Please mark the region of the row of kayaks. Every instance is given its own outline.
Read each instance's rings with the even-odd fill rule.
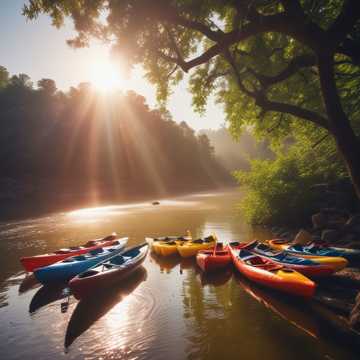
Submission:
[[[108,286],[128,276],[143,262],[150,246],[153,252],[161,256],[171,256],[177,254],[186,258],[196,256],[197,263],[204,272],[213,272],[224,268],[233,263],[238,270],[249,279],[259,284],[299,296],[311,297],[315,290],[315,284],[312,279],[328,276],[347,266],[348,262],[360,257],[360,252],[356,250],[335,248],[323,248],[316,246],[293,245],[277,239],[262,243],[255,241],[248,243],[232,242],[225,246],[218,242],[215,234],[202,239],[193,240],[189,232],[184,236],[175,236],[155,238],[146,238],[146,243],[130,248],[126,248],[128,238],[119,238],[115,235],[89,241],[81,246],[61,249],[49,254],[25,257],[20,260],[25,269],[33,272],[37,280],[43,284],[49,284],[69,281],[69,285],[76,298],[81,298],[90,294],[103,286]]]
[[[311,297],[314,293],[316,286],[314,279],[329,276],[347,266],[348,262],[360,258],[360,252],[357,250],[337,248],[323,248],[312,245],[308,246],[292,245],[279,240],[271,240],[266,243],[262,243],[255,241],[248,243],[233,242],[224,247],[217,240],[215,235],[201,240],[193,240],[188,237],[178,237],[151,239],[152,251],[158,255],[165,256],[172,255],[176,253],[183,257],[196,256],[197,265],[205,272],[214,272],[227,267],[233,263],[240,272],[249,279],[259,284],[294,295],[306,297]],[[169,245],[173,251],[166,251]]]
[[[108,287],[124,279],[134,272],[142,263],[145,259],[148,251],[148,244],[144,243],[130,248],[126,248],[128,238],[117,238],[115,234],[102,239],[97,239],[89,242],[82,246],[65,249],[61,249],[50,254],[46,254],[23,258],[20,260],[25,269],[33,272],[36,279],[41,283],[45,285],[68,282],[71,291],[78,300],[105,287]]]

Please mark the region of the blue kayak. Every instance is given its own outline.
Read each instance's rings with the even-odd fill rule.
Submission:
[[[86,254],[71,257],[64,260],[48,266],[40,268],[34,271],[34,275],[39,282],[43,284],[65,282],[82,272],[121,253],[127,244],[128,238],[123,238],[118,240],[115,244],[110,247],[107,247],[95,249]]]
[[[284,251],[275,251],[265,244],[260,243],[255,241],[246,246],[246,249],[252,252],[267,258],[276,262],[281,263],[285,265],[294,265],[315,266],[319,266],[320,264],[312,260],[294,256]]]
[[[310,256],[313,255],[317,256],[336,257],[342,257],[350,261],[359,260],[360,258],[360,250],[340,248],[326,247],[322,247],[314,245],[309,245],[305,246],[296,244],[298,245],[293,245],[288,247],[285,251],[290,254],[299,255],[306,255]]]

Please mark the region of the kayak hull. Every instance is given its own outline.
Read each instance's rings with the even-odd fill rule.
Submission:
[[[203,272],[214,272],[223,269],[227,267],[231,264],[231,256],[228,250],[223,250],[217,251],[207,250],[200,250],[196,256],[196,260],[198,265]]]
[[[270,247],[277,250],[284,251],[290,255],[300,257],[306,259],[310,259],[322,264],[330,266],[335,270],[333,271],[338,271],[344,268],[348,265],[348,260],[341,256],[335,256],[319,255],[313,254],[306,252],[296,251],[292,251],[289,244],[276,239],[267,241]]]
[[[124,263],[124,266],[113,267],[105,271],[106,265],[100,263],[99,267],[91,269],[86,272],[75,277],[69,282],[69,286],[75,298],[79,300],[92,295],[98,291],[98,290],[110,287],[126,279],[142,265],[147,255],[149,246],[146,244],[137,256],[134,256],[128,263]],[[125,257],[130,250],[121,255]],[[106,264],[111,264],[111,260],[105,263]]]
[[[101,241],[101,239],[91,241],[97,244],[85,247],[86,244],[79,246],[79,250],[63,249],[64,253],[60,253],[63,250],[59,250],[59,253],[46,254],[27,257],[21,257],[20,261],[22,265],[27,272],[32,272],[36,269],[42,267],[48,266],[55,263],[66,259],[70,257],[85,254],[92,250],[94,250],[103,247],[110,246],[117,240],[115,236],[113,239],[109,240]]]
[[[185,257],[184,258],[196,256],[199,251],[204,250],[213,249],[215,245],[215,241],[210,241],[212,242],[207,242],[199,244],[197,243],[193,243],[191,242],[182,244],[177,246],[177,250],[181,257]]]
[[[253,255],[258,264],[253,264],[251,265],[238,256],[239,251],[230,247],[229,249],[233,263],[237,270],[250,280],[263,286],[270,288],[296,296],[307,298],[311,298],[314,294],[316,286],[314,282],[298,272],[262,259],[258,255]]]
[[[55,283],[66,282],[80,273],[122,252],[126,245],[128,239],[126,238],[120,240],[118,245],[110,247],[106,247],[103,249],[96,249],[93,251],[99,251],[99,254],[88,254],[71,257],[59,262],[45,267],[39,268],[34,271],[34,275],[39,282],[45,285]]]

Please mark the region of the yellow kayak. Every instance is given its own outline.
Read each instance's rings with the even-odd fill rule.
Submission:
[[[205,250],[214,248],[215,244],[216,244],[215,239],[213,236],[211,236],[204,239],[194,240],[196,241],[183,242],[185,243],[177,245],[177,250],[180,255],[185,258],[194,256],[201,250]]]
[[[147,242],[151,244],[151,248],[154,253],[158,255],[167,256],[177,254],[177,246],[192,239],[191,236],[190,232],[187,232],[187,236],[173,236],[154,238],[146,238]]]
[[[322,264],[331,266],[336,272],[344,268],[348,265],[348,261],[344,258],[339,256],[328,256],[312,254],[307,252],[293,251],[291,244],[282,241],[277,239],[272,240],[268,240],[267,243],[274,249],[281,251],[285,251],[289,254],[293,256],[297,256],[303,258],[308,258]]]

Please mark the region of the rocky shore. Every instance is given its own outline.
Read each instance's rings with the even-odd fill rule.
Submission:
[[[350,342],[360,344],[360,258],[349,263],[349,266],[326,279],[319,281],[316,295],[310,304],[314,314],[326,323],[332,333],[336,333],[337,338],[346,342]],[[312,243],[317,245],[341,248],[360,249],[360,214],[351,214],[345,211],[332,208],[326,208],[317,213],[312,216],[312,225],[307,228],[299,229],[293,229],[282,227],[272,227],[271,230],[276,237],[298,244],[307,244]]]

